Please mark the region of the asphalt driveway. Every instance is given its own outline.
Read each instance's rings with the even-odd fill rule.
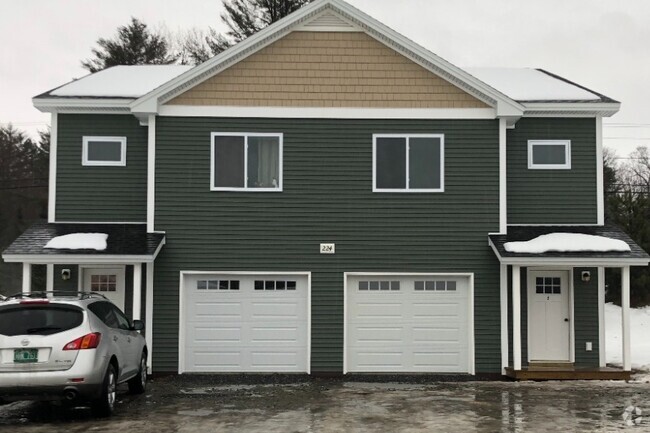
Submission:
[[[650,431],[650,383],[601,382],[547,382],[543,383],[481,382],[446,383],[370,383],[335,380],[310,380],[302,378],[277,378],[274,383],[257,384],[257,378],[249,379],[246,385],[224,383],[224,378],[184,376],[160,378],[150,382],[147,393],[140,396],[129,396],[125,389],[120,393],[115,416],[105,420],[94,420],[86,408],[68,409],[41,403],[21,402],[0,406],[0,431],[15,432],[174,432],[405,432],[434,431],[452,432],[587,431]],[[638,424],[630,426],[631,418],[637,418],[636,411],[627,421],[621,416],[627,407],[636,407],[643,412]]]

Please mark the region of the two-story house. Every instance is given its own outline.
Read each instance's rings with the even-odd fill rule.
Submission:
[[[97,290],[123,307],[131,318],[144,318],[152,372],[438,373],[483,374],[540,377],[561,371],[575,377],[628,377],[630,369],[629,266],[646,266],[650,259],[625,233],[604,224],[602,138],[602,119],[618,112],[619,102],[540,69],[460,69],[340,0],[317,0],[199,66],[122,66],[100,71],[33,98],[35,107],[52,115],[49,221],[33,225],[2,254],[5,261],[23,263],[23,291],[31,289],[31,265],[47,265],[47,290]],[[622,267],[624,345],[622,370],[604,369],[604,267]]]

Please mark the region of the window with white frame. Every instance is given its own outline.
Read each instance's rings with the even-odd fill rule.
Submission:
[[[84,136],[82,140],[82,165],[87,166],[126,166],[126,155],[127,137]]]
[[[528,169],[571,169],[571,140],[528,140]]]
[[[282,191],[282,134],[272,133],[212,133],[211,190],[216,191],[234,191],[238,190],[253,191]]]
[[[374,134],[373,139],[373,191],[380,192],[444,192],[444,134]]]

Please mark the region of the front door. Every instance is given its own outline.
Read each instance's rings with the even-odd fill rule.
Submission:
[[[83,284],[80,290],[97,292],[103,295],[124,311],[125,306],[124,302],[125,298],[125,268],[120,266],[112,268],[110,267],[88,268],[82,268],[83,275],[82,278]]]
[[[569,271],[528,271],[528,333],[529,361],[556,362],[570,362],[570,328],[569,293]]]

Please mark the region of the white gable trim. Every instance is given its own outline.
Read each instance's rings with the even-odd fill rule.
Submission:
[[[321,32],[363,32],[360,28],[343,17],[334,11],[328,9],[316,15],[312,20],[305,23],[296,28],[296,31]]]
[[[158,113],[159,104],[169,100],[267,46],[322,13],[332,11],[360,28],[370,36],[398,52],[489,105],[495,107],[499,116],[507,115],[520,116],[524,112],[522,106],[464,71],[416,44],[355,8],[341,0],[317,0],[311,3],[211,59],[179,76],[133,102],[130,107],[134,113]]]

